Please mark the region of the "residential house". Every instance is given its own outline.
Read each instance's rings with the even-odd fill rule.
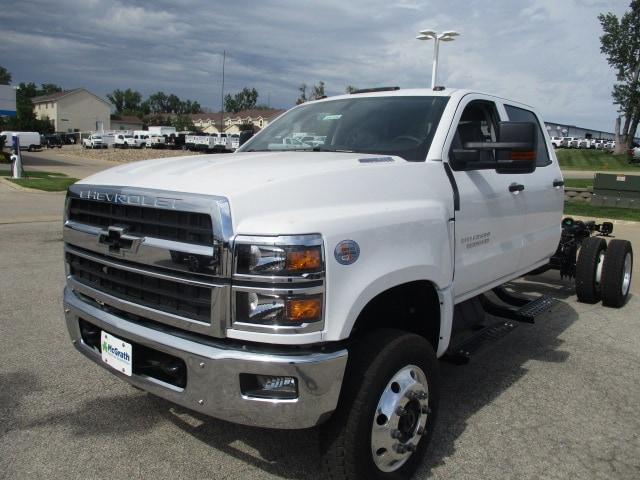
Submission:
[[[112,105],[105,100],[83,88],[79,88],[32,98],[34,112],[37,119],[48,119],[52,124],[56,132],[66,133],[73,132],[81,132],[111,129],[110,118]]]

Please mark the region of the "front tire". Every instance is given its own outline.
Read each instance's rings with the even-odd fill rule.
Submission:
[[[320,440],[323,467],[326,477],[335,480],[396,480],[409,478],[420,463],[432,435],[437,415],[439,394],[438,389],[439,377],[437,360],[433,348],[423,337],[401,331],[384,329],[374,332],[357,342],[350,351],[349,362],[337,410],[329,421],[321,427]]]
[[[576,274],[575,281],[577,298],[579,302],[594,304],[601,300],[601,271],[607,247],[606,241],[602,238],[598,237],[590,237],[582,244],[576,264]]]
[[[618,308],[623,307],[627,300],[630,288],[633,264],[633,253],[631,243],[626,240],[615,239],[610,241],[602,270],[602,300],[604,306]]]

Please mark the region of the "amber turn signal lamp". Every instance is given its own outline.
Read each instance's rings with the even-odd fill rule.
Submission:
[[[527,161],[532,161],[536,159],[536,152],[534,151],[513,151],[512,150],[511,155],[512,160]]]
[[[308,248],[297,250],[291,250],[287,252],[286,270],[294,271],[305,270],[317,270],[321,268],[322,264],[321,251],[319,247]]]
[[[291,298],[286,301],[286,320],[297,323],[304,322],[310,322],[319,320],[322,312],[322,298],[319,294],[318,296],[299,298]]]

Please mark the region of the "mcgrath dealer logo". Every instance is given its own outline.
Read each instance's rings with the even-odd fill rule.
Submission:
[[[112,355],[126,362],[130,362],[130,355],[126,352],[121,351],[116,347],[108,343],[105,339],[102,344],[102,352],[107,352]]]
[[[356,262],[359,257],[360,253],[360,248],[357,242],[350,240],[343,240],[337,244],[334,251],[334,255],[336,259],[336,261],[342,265],[350,265]]]

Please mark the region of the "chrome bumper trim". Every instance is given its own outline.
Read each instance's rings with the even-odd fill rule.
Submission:
[[[84,302],[68,288],[64,288],[64,304],[67,327],[76,348],[83,354],[115,375],[139,387],[165,399],[210,416],[241,424],[271,428],[294,429],[311,427],[323,420],[336,408],[348,356],[346,349],[330,353],[286,354],[268,354],[216,347],[146,327],[123,319]],[[79,317],[122,338],[181,358],[187,366],[187,386],[182,390],[171,388],[150,378],[137,375],[127,376],[106,366],[102,361],[99,354],[82,342],[78,321]],[[299,396],[296,400],[262,400],[243,397],[240,390],[239,373],[249,373],[269,375],[292,376],[298,378]]]

